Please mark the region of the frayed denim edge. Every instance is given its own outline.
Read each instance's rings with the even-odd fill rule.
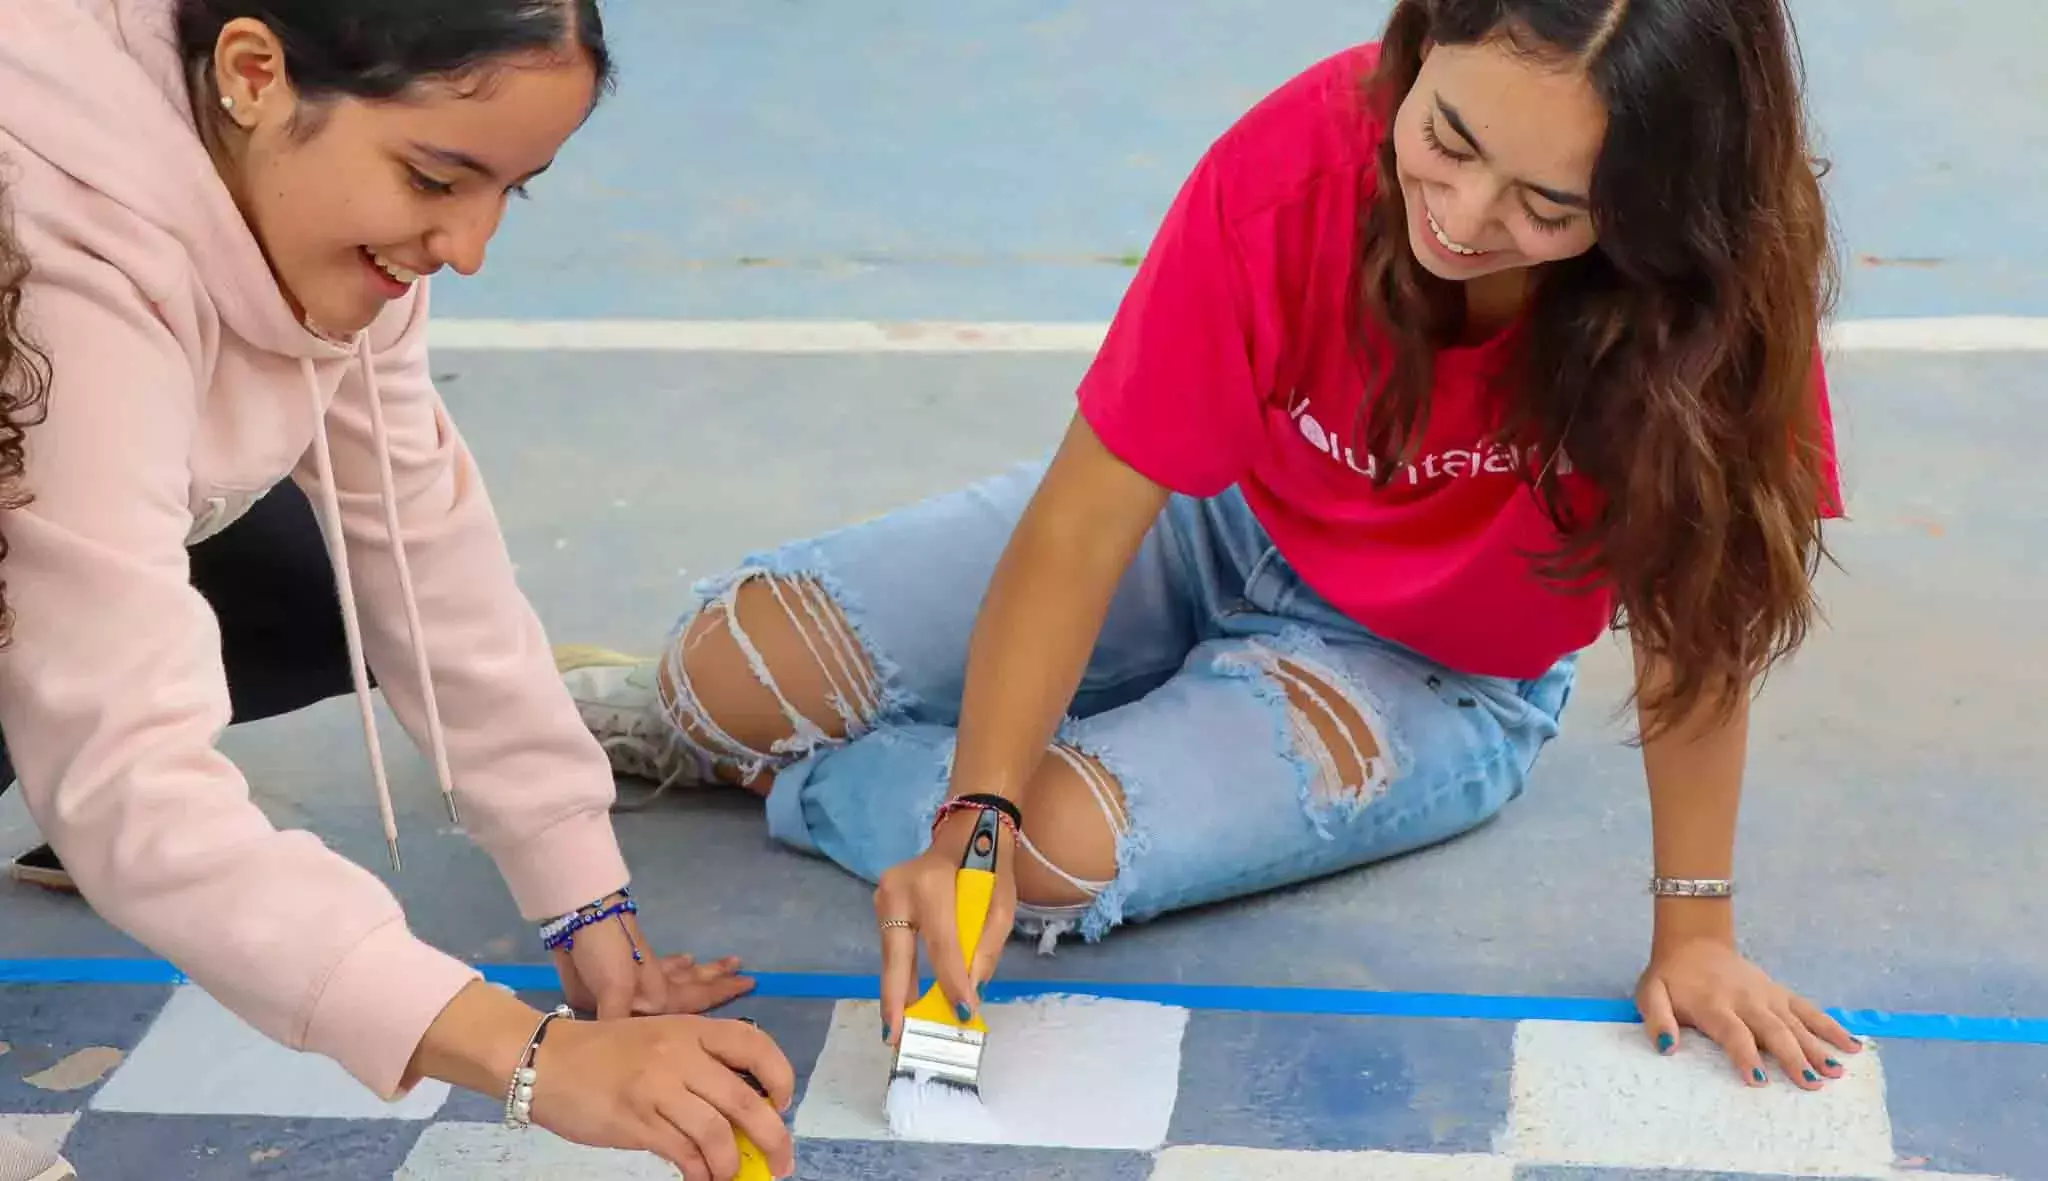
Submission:
[[[1395,781],[1413,772],[1406,741],[1392,726],[1391,717],[1382,700],[1334,662],[1325,642],[1310,629],[1290,625],[1273,635],[1248,639],[1249,651],[1232,651],[1218,656],[1210,665],[1218,675],[1244,681],[1258,700],[1269,707],[1274,727],[1275,752],[1293,770],[1298,802],[1320,838],[1335,839],[1330,824],[1355,818],[1382,798],[1374,794],[1334,793],[1344,798],[1320,799],[1315,789],[1316,769],[1309,755],[1299,749],[1292,720],[1299,711],[1260,656],[1283,660],[1291,658],[1314,662],[1317,681],[1328,677],[1336,682],[1331,686],[1363,714],[1373,738],[1393,765]]]
[[[1096,943],[1124,921],[1125,906],[1133,887],[1130,869],[1134,860],[1151,848],[1151,838],[1140,823],[1139,814],[1150,789],[1131,775],[1114,749],[1089,737],[1095,728],[1072,717],[1064,719],[1055,736],[1055,741],[1100,764],[1116,784],[1122,796],[1128,825],[1116,840],[1115,872],[1108,886],[1089,903],[1080,920],[1079,931],[1085,942]]]
[[[880,648],[866,628],[866,610],[859,598],[831,571],[817,547],[809,545],[750,555],[730,572],[699,580],[691,589],[699,601],[682,616],[671,633],[670,642],[675,643],[706,604],[724,596],[737,585],[759,577],[814,580],[839,609],[860,648],[873,667],[878,693],[876,716],[867,723],[875,727],[888,718],[905,716],[920,706],[919,696],[901,686],[901,666]],[[860,712],[849,708],[850,703],[834,702],[843,714]]]

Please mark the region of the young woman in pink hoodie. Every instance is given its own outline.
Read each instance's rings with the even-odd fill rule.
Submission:
[[[637,927],[610,815],[613,774],[560,683],[538,620],[521,594],[480,475],[435,390],[427,362],[428,274],[477,271],[505,211],[586,119],[611,74],[596,0],[9,0],[0,6],[0,151],[19,251],[28,261],[17,327],[48,362],[47,417],[28,426],[20,487],[33,501],[5,515],[4,591],[13,629],[0,660],[0,731],[34,818],[91,905],[271,1038],[333,1059],[381,1096],[398,1097],[426,1076],[504,1098],[508,1124],[538,1123],[576,1142],[654,1151],[696,1178],[732,1176],[737,1124],[785,1175],[794,1165],[778,1105],[790,1099],[791,1065],[758,1029],[693,1014],[746,988],[732,966],[656,956]],[[556,1021],[414,936],[388,887],[308,834],[275,829],[214,741],[229,722],[354,689],[396,870],[397,834],[370,710],[370,670],[406,731],[431,752],[448,808],[490,854],[559,967],[567,998],[598,1021]]]

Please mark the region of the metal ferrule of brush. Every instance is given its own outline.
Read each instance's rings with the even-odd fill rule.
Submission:
[[[986,1028],[978,1017],[966,1024],[955,1020],[943,992],[936,984],[906,1013],[892,1077],[941,1081],[972,1090],[978,1089],[979,1070],[986,1039]],[[970,964],[986,920],[997,864],[1002,818],[994,809],[983,809],[969,838],[956,879],[956,917],[961,951]]]
[[[895,1077],[936,1079],[971,1088],[978,1086],[979,1067],[986,1036],[977,1030],[909,1017],[905,1022],[894,1072]]]

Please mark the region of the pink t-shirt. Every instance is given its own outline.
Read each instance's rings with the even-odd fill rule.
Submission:
[[[1324,599],[1369,629],[1447,666],[1475,674],[1529,679],[1595,641],[1612,618],[1610,592],[1561,589],[1542,578],[1530,556],[1555,550],[1557,532],[1522,476],[1513,448],[1488,443],[1500,416],[1483,378],[1505,357],[1507,337],[1438,353],[1427,429],[1414,461],[1376,489],[1362,441],[1352,447],[1364,385],[1357,359],[1350,298],[1363,205],[1375,195],[1378,126],[1364,107],[1363,80],[1378,50],[1367,44],[1320,63],[1260,103],[1214,145],[1183,185],[1079,390],[1080,411],[1108,448],[1140,473],[1179,493],[1210,497],[1236,484],[1290,566]],[[1567,473],[1564,487],[1576,503],[1598,504],[1589,480]],[[1829,425],[1827,509],[1840,505]],[[1817,382],[1824,427],[1829,421],[1825,376]]]

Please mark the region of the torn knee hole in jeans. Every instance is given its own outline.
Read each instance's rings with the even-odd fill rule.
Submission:
[[[869,730],[883,711],[883,687],[874,661],[865,651],[845,613],[818,579],[803,575],[777,575],[754,568],[736,575],[717,597],[707,601],[662,656],[659,699],[678,737],[716,768],[733,772],[749,783],[767,769],[798,759],[823,746],[840,744]],[[690,653],[722,636],[736,648],[757,685],[768,692],[789,732],[769,742],[750,744],[717,721],[718,710],[704,701],[704,687],[695,684],[688,668]],[[808,713],[785,689],[792,660],[807,659],[823,690]],[[765,652],[757,634],[765,623],[757,613],[771,603],[796,639],[773,654]],[[765,588],[766,596],[749,595],[757,614],[741,610],[741,596],[754,587]],[[838,725],[835,734],[812,715],[829,711]]]
[[[1287,700],[1287,719],[1294,751],[1310,764],[1313,799],[1324,804],[1354,806],[1368,804],[1388,791],[1397,773],[1379,711],[1359,693],[1350,689],[1341,673],[1302,657],[1261,650],[1261,669],[1281,687]]]
[[[1114,880],[1095,880],[1079,876],[1058,864],[1030,839],[1028,821],[1026,830],[1019,833],[1018,844],[1020,851],[1085,898],[1081,902],[1059,905],[1034,905],[1020,900],[1017,910],[1026,930],[1037,932],[1040,954],[1051,954],[1060,936],[1077,928],[1095,900],[1114,885]],[[1113,777],[1095,759],[1062,743],[1048,748],[1091,793],[1116,846],[1120,848],[1130,833],[1130,819],[1122,793]]]

